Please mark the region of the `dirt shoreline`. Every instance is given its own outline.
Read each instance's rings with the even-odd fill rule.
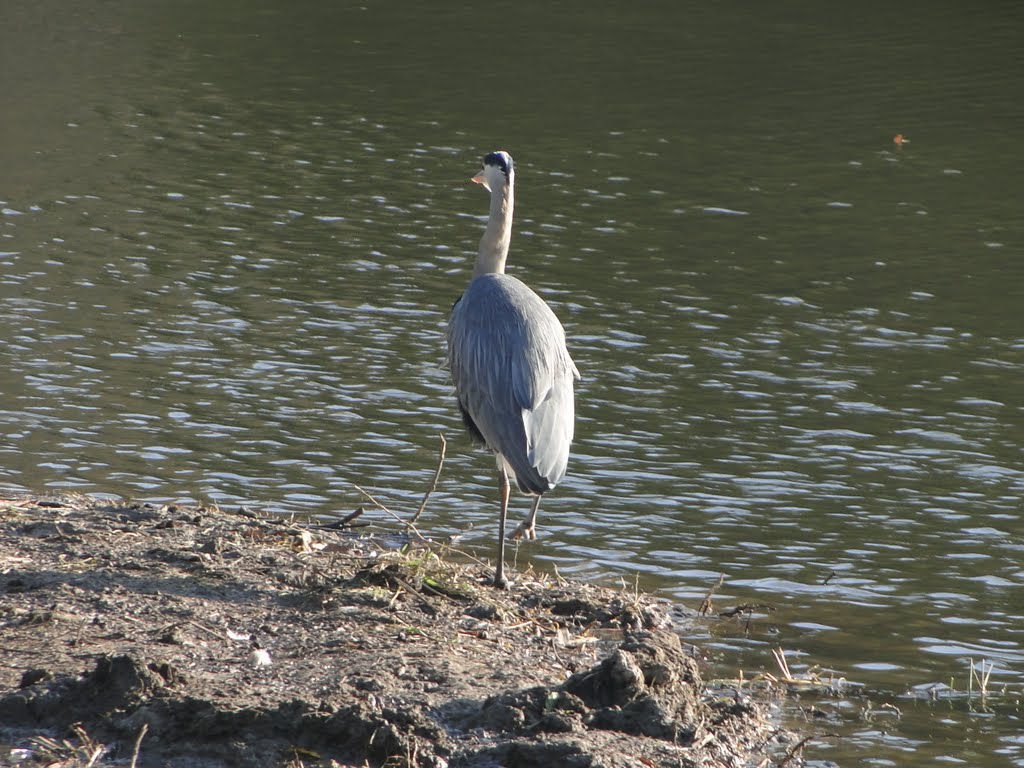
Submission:
[[[772,720],[769,701],[747,690],[707,691],[697,663],[670,627],[663,605],[645,596],[533,574],[516,572],[512,589],[505,593],[483,585],[490,569],[460,563],[435,546],[388,553],[372,540],[341,530],[305,527],[251,511],[117,502],[82,496],[0,499],[0,764],[67,766],[357,766],[482,768],[492,766],[761,766],[795,739]]]

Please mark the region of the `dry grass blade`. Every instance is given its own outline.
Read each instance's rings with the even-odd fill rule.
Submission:
[[[817,665],[810,666],[798,677],[794,675],[789,665],[785,650],[781,647],[772,649],[772,653],[778,667],[778,676],[766,671],[759,676],[775,684],[781,684],[796,687],[802,690],[818,689],[831,690],[844,687],[847,683],[844,677],[836,677],[832,671],[823,677],[821,668]]]
[[[984,659],[980,662],[980,674],[975,664],[973,658],[970,659],[969,682],[969,697],[973,695],[974,684],[977,683],[979,694],[984,700],[988,695],[988,688],[991,675],[995,664]]]
[[[71,768],[93,768],[107,753],[107,747],[95,741],[78,723],[71,727],[80,743],[74,744],[67,740],[57,741],[47,736],[38,736],[31,739],[31,743],[41,759],[50,761],[49,765],[64,766]]]
[[[77,724],[72,728],[82,743],[82,749],[86,751],[86,757],[89,757],[84,768],[92,768],[97,762],[106,752],[106,747],[95,742],[86,732],[81,726]]]
[[[793,682],[797,682],[792,675],[783,649],[780,647],[772,649],[773,656],[782,674],[782,681],[788,683]]]

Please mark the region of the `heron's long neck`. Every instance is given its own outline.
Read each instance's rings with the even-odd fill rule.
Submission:
[[[506,184],[492,190],[489,219],[484,233],[481,239],[474,269],[474,277],[490,273],[504,273],[511,237],[514,201],[513,184],[511,178]]]

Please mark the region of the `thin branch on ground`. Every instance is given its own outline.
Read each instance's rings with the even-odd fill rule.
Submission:
[[[406,526],[413,527],[425,509],[431,495],[436,488],[440,477],[445,459],[447,442],[443,434],[440,434],[440,445],[438,461],[432,481],[426,492],[418,509]]]
[[[367,498],[370,502],[408,530],[415,534],[418,539],[426,541],[425,537],[421,534],[411,522],[404,521],[396,514],[389,509],[366,490],[353,483],[353,487]]]
[[[349,525],[357,518],[362,515],[365,507],[359,506],[351,513],[337,522],[338,527],[344,527]]]

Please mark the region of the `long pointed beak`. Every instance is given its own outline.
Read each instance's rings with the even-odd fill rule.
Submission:
[[[484,179],[483,176],[483,172],[482,170],[469,180],[478,184],[483,184]]]

